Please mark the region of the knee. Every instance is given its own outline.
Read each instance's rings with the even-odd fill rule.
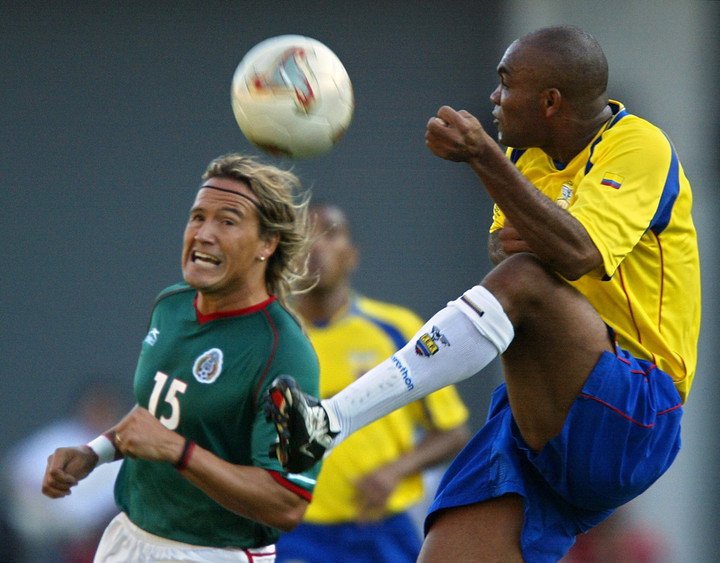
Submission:
[[[521,302],[526,305],[536,300],[542,300],[547,297],[549,293],[555,290],[560,286],[568,286],[557,275],[546,267],[533,253],[519,253],[509,257],[497,266],[483,279],[482,283],[500,302],[504,308],[512,307],[516,303]]]

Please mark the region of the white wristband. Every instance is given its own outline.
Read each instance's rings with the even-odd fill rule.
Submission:
[[[98,457],[97,465],[99,465],[114,461],[116,454],[116,449],[110,439],[103,434],[97,437],[87,444],[95,453]]]

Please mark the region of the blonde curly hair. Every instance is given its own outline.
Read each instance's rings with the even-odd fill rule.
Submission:
[[[230,153],[216,158],[210,162],[202,176],[203,181],[213,177],[227,178],[246,183],[258,200],[257,208],[260,225],[260,237],[277,235],[279,241],[275,251],[268,261],[265,276],[265,280],[269,293],[274,295],[284,306],[288,307],[288,297],[304,290],[313,283],[309,276],[307,264],[312,231],[308,211],[310,196],[309,191],[303,191],[300,179],[294,173],[262,162],[255,157],[236,153]]]

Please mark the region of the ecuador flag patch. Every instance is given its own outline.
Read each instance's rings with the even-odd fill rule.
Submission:
[[[624,178],[617,174],[609,173],[605,173],[601,181],[601,185],[607,186],[611,187],[615,189],[620,189]]]

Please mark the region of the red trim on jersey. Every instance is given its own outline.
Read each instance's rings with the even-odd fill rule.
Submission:
[[[273,342],[272,349],[268,355],[268,359],[262,373],[259,377],[253,392],[253,402],[256,410],[258,407],[259,396],[275,356],[279,343],[279,331],[273,320],[271,315],[265,309],[263,312],[269,325],[273,333]]]
[[[197,321],[201,324],[221,318],[225,318],[251,314],[266,308],[277,299],[274,295],[269,296],[268,299],[250,307],[227,311],[221,311],[205,315],[199,311],[197,307],[198,294],[196,294],[193,303],[195,309]]]
[[[288,480],[280,473],[276,471],[272,470],[267,470],[268,472],[276,482],[285,488],[293,492],[302,498],[310,502],[312,499],[312,493],[296,485]]]
[[[634,312],[630,297],[626,287],[623,273],[622,266],[619,266],[617,270],[619,277],[620,283],[625,297],[632,323],[635,329],[638,343],[642,344],[643,340],[640,331],[639,327],[636,321]]]

